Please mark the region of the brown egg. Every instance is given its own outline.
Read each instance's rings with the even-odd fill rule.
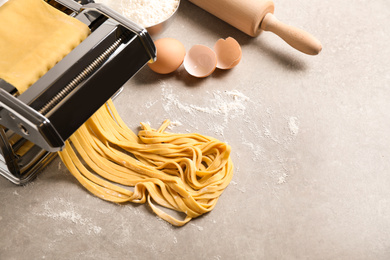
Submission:
[[[228,37],[225,41],[225,39],[219,39],[216,43],[215,42],[214,49],[216,53],[218,62],[217,64],[217,68],[222,69],[230,69],[234,67],[240,62],[242,55],[242,51],[240,46],[238,42],[233,38],[232,37]]]
[[[171,38],[163,38],[155,41],[157,53],[156,61],[152,63],[148,63],[148,66],[155,72],[161,74],[168,74],[173,72],[180,67],[183,62],[186,53],[184,45],[179,41],[175,39]]]

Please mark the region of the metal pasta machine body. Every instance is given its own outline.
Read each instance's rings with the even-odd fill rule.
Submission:
[[[123,84],[127,81],[149,61],[154,61],[156,57],[156,49],[150,36],[145,29],[130,21],[104,5],[92,3],[80,4],[72,0],[45,0],[50,4],[61,11],[79,20],[89,26],[91,32],[89,36],[22,94],[18,94],[14,86],[0,78],[0,174],[16,184],[22,185],[29,181],[56,156],[56,152],[61,150],[64,146],[64,142],[109,99],[119,92]],[[15,152],[29,142],[29,150],[21,155]]]

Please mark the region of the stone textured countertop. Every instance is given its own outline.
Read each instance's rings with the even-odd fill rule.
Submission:
[[[167,118],[173,122],[169,132],[195,132],[215,137],[230,144],[235,167],[233,180],[222,195],[213,211],[179,228],[171,226],[154,215],[147,205],[118,205],[100,200],[84,189],[67,170],[58,157],[42,171],[34,181],[24,187],[16,186],[0,177],[0,259],[207,259],[212,260],[237,259],[390,259],[390,7],[389,0],[365,1],[277,0],[275,14],[280,20],[304,29],[320,39],[324,50],[317,56],[308,56],[293,49],[272,33],[264,32],[256,38],[251,38],[185,0],[183,0],[175,19],[167,30],[155,38],[172,37],[181,41],[187,50],[197,43],[212,47],[219,38],[233,37],[241,44],[243,56],[239,65],[230,71],[216,70],[209,78],[197,79],[189,76],[183,67],[171,75],[158,75],[146,67],[125,84],[122,94],[115,99],[115,103],[125,122],[137,133],[140,122],[149,122],[155,129]]]

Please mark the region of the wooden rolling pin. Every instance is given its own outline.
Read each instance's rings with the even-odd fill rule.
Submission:
[[[317,55],[322,50],[322,46],[319,40],[307,32],[292,26],[282,23],[273,15],[274,11],[274,3],[270,0],[189,0],[189,1],[226,22],[252,37],[259,35],[262,30],[266,31],[270,31],[276,34],[294,48],[304,53],[311,55]]]

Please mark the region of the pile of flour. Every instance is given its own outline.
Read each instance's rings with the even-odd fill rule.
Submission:
[[[177,8],[179,4],[179,0],[95,0],[95,2],[104,4],[114,10],[121,14],[130,20],[144,27],[149,27],[157,24],[162,22],[168,18],[174,13]]]

